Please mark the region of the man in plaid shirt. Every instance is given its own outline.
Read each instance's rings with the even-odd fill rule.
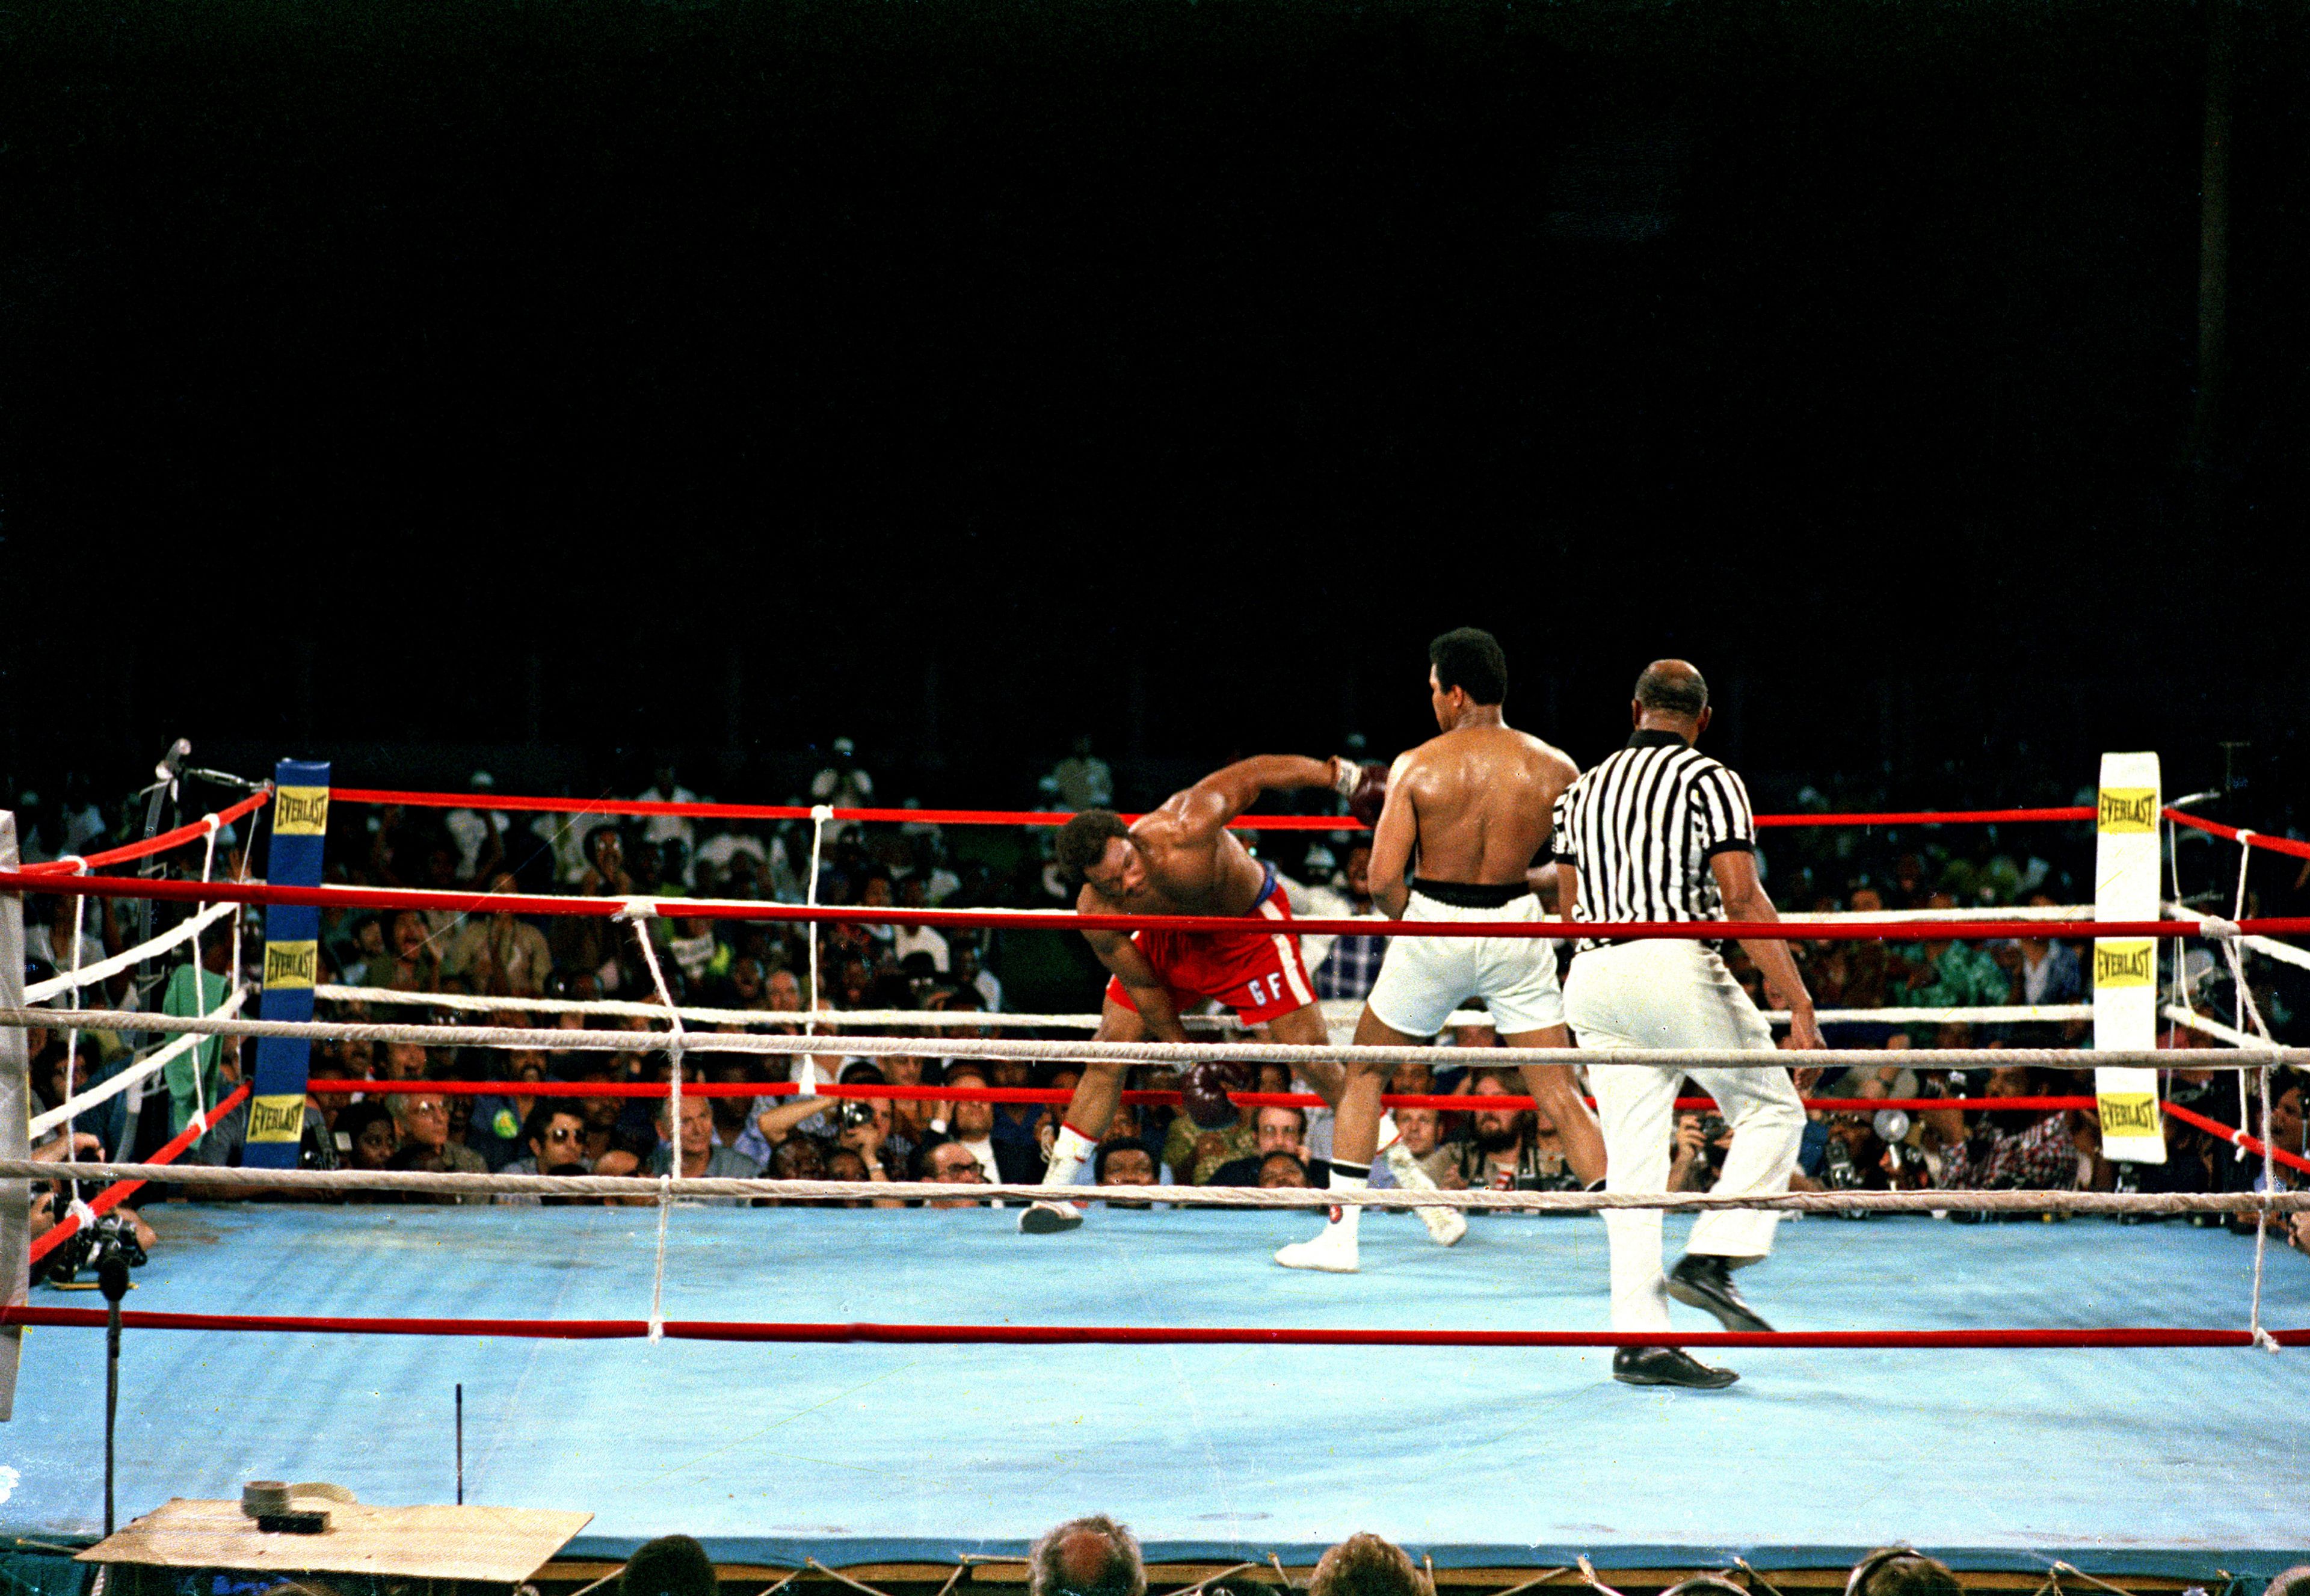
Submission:
[[[1327,955],[1311,976],[1318,999],[1362,1000],[1377,979],[1387,940],[1378,936],[1340,936],[1333,941]],[[1368,889],[1369,845],[1359,841],[1350,848],[1344,872],[1344,883],[1350,906],[1342,917],[1377,917]]]
[[[1963,1124],[1962,1110],[1929,1110],[1924,1116],[1942,1135],[1941,1162],[1933,1184],[1943,1190],[2072,1190],[2090,1184],[2097,1172],[2097,1160],[2090,1122],[2077,1129],[2068,1110],[1988,1110],[1968,1134]],[[1984,1095],[1993,1097],[2019,1097],[2040,1094],[2042,1088],[2036,1071],[2024,1067],[1994,1069]]]

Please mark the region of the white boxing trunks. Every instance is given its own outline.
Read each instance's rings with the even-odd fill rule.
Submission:
[[[1392,1029],[1414,1038],[1436,1036],[1455,1007],[1472,997],[1482,997],[1497,1031],[1504,1037],[1561,1025],[1566,1021],[1557,972],[1556,941],[1548,938],[1446,937],[1397,936],[1390,939],[1378,977],[1366,1000],[1371,1014]],[[1445,919],[1539,922],[1544,918],[1538,898],[1528,889],[1434,882],[1414,878],[1404,916],[1407,921]]]

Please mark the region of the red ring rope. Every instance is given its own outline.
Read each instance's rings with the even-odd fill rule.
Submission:
[[[154,1153],[148,1162],[158,1164],[170,1163],[250,1094],[251,1087],[243,1083],[221,1101],[200,1121],[195,1121]],[[29,1246],[29,1262],[34,1267],[79,1228],[80,1221],[78,1215],[69,1213]],[[100,1217],[120,1204],[145,1183],[126,1179],[108,1188],[86,1204],[93,1215]],[[70,1178],[72,1163],[65,1161],[56,1164],[56,1179]]]
[[[200,820],[129,845],[73,859],[28,863],[21,867],[23,874],[74,876],[80,872],[144,858],[205,837],[209,830],[207,816]],[[273,795],[268,786],[215,813],[214,818],[220,826],[231,822],[264,805]]]
[[[1779,1332],[1418,1330],[1160,1326],[970,1325],[668,1321],[661,1328],[669,1339],[763,1343],[1111,1345],[1261,1345],[1541,1348],[1596,1348],[1652,1345],[1806,1349],[2024,1349],[2244,1347],[2254,1344],[2251,1331],[2203,1328],[1996,1329],[1943,1331],[1848,1331]],[[127,1309],[120,1319],[129,1328],[287,1333],[394,1334],[575,1340],[643,1339],[650,1333],[644,1320],[474,1319],[208,1314]],[[98,1329],[107,1323],[104,1310],[11,1306],[0,1309],[0,1323]],[[2310,1328],[2268,1332],[2280,1346],[2310,1345]]]
[[[812,820],[814,811],[806,806],[522,796],[472,792],[458,794],[344,787],[331,790],[334,802],[486,811],[782,820]],[[2076,821],[2094,819],[2096,811],[2084,805],[2058,807],[1949,811],[1928,811],[1755,816],[1759,828]],[[977,825],[1062,826],[1073,817],[1071,811],[869,807],[830,811],[834,822]],[[1350,816],[1290,815],[1245,815],[1229,823],[1233,828],[1255,830],[1361,830],[1368,828]]]
[[[2207,934],[2196,922],[2170,921],[1740,922],[1582,922],[1406,921],[1309,917],[1289,922],[1294,933],[1356,936],[1499,937],[1531,940],[1575,936],[1611,940],[1955,941],[2068,938],[2179,939]],[[315,888],[109,877],[56,878],[0,871],[0,890],[208,903],[224,901],[343,908],[440,909],[465,914],[509,913],[611,918],[630,912],[625,898],[392,889]],[[1100,915],[788,905],[748,901],[663,898],[640,900],[668,918],[1036,930],[1164,930],[1178,932],[1271,932],[1279,923],[1254,916]],[[2237,923],[2241,932],[2267,936],[2310,935],[2310,917],[2254,919]]]
[[[2162,813],[2167,820],[2184,827],[2231,840],[2243,842],[2246,846],[2262,848],[2301,858],[2310,858],[2310,843],[2230,827],[2167,807]]]
[[[2217,1135],[2258,1157],[2267,1153],[2277,1164],[2302,1172],[2310,1173],[2310,1158],[2279,1149],[2266,1147],[2264,1143],[2240,1129],[2200,1115],[2188,1108],[2168,1103],[2162,1105],[2166,1112],[2184,1123]]]

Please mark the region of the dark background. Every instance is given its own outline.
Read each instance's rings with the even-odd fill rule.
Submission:
[[[506,789],[638,787],[660,751],[718,797],[782,800],[831,736],[850,733],[892,798],[1012,804],[1081,730],[1118,762],[1127,802],[1238,750],[1329,750],[1357,730],[1384,756],[1426,729],[1424,640],[1461,622],[1496,629],[1515,664],[1510,716],[1591,761],[1616,742],[1634,672],[1664,652],[1698,661],[1723,700],[1715,743],[1777,807],[1807,783],[1846,802],[2066,801],[2105,747],[2161,749],[2171,794],[2220,777],[2226,739],[2257,825],[2290,812],[2310,414],[2305,10],[2251,4],[2233,13],[2224,360],[2200,370],[2201,195],[2212,12],[2177,3],[1672,5],[1482,0],[721,0],[717,3],[74,0],[0,14],[4,573],[0,776],[125,790],[177,734],[216,762],[334,754],[342,783],[453,784],[486,761]]]

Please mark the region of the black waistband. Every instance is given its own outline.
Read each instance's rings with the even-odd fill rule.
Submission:
[[[1522,882],[1497,885],[1483,885],[1440,881],[1415,877],[1411,883],[1411,891],[1447,906],[1464,908],[1494,908],[1505,906],[1532,894],[1531,887]]]

